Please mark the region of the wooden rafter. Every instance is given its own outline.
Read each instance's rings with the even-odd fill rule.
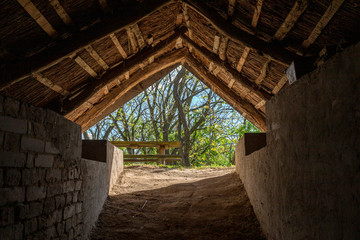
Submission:
[[[86,50],[92,57],[104,70],[108,70],[109,68],[108,64],[103,60],[97,52],[93,49],[91,45],[88,46],[84,48],[86,49]]]
[[[123,96],[138,84],[152,76],[158,72],[181,62],[181,61],[185,56],[185,48],[180,50],[176,50],[168,54],[161,56],[158,60],[147,66],[144,69],[134,73],[128,81],[125,81],[118,86],[114,88],[104,97],[102,101],[92,108],[85,112],[86,113],[76,120],[76,123],[80,125],[88,125],[92,118],[100,116],[104,111],[116,102],[119,98]]]
[[[37,81],[41,83],[52,90],[64,96],[71,94],[68,91],[64,89],[60,86],[56,84],[44,76],[40,73],[32,73],[33,78],[37,80]]]
[[[213,52],[214,54],[218,54],[218,52],[220,44],[220,36],[216,35],[215,34],[213,48]]]
[[[255,81],[256,84],[259,85],[260,85],[265,78],[267,73],[268,67],[269,64],[271,60],[269,59],[268,59],[263,66],[258,77]]]
[[[244,65],[246,61],[248,55],[250,51],[250,48],[249,47],[245,47],[241,57],[240,58],[236,67],[237,71],[241,72]]]
[[[58,33],[48,21],[30,0],[17,0],[19,3],[28,13],[37,23],[50,37],[54,38],[54,39],[58,37]]]
[[[278,93],[286,83],[288,79],[287,78],[286,74],[285,73],[281,79],[280,79],[278,83],[274,88],[272,91],[272,92],[274,95]]]
[[[263,4],[263,0],[257,0],[257,2],[256,6],[254,10],[253,19],[252,17],[252,22],[251,24],[254,29],[258,26],[257,25],[261,12],[261,9]]]
[[[90,75],[95,78],[98,78],[98,74],[83,60],[80,56],[78,56],[74,59],[77,64],[81,67]]]
[[[226,37],[222,38],[221,39],[219,49],[219,56],[221,60],[225,61],[227,57],[226,56],[226,52],[227,48],[228,38]]]
[[[131,48],[133,52],[137,52],[138,50],[138,46],[137,42],[135,38],[135,36],[131,28],[130,27],[126,29],[127,33],[128,39],[131,46]]]
[[[121,45],[118,39],[114,33],[109,35],[111,36],[110,37],[112,41],[118,50],[123,59],[126,59],[128,57],[127,54]]]
[[[2,80],[0,84],[0,91],[1,91],[16,83],[21,81],[31,75],[32,72],[41,72],[57,64],[71,56],[77,51],[89,45],[108,37],[109,35],[122,29],[124,29],[145,18],[151,14],[164,7],[173,3],[173,1],[163,0],[152,2],[134,2],[126,13],[104,19],[99,23],[83,31],[77,32],[70,38],[65,39],[56,43],[45,50],[31,57],[14,62],[7,62],[4,64],[2,69],[7,69],[1,72]],[[28,0],[18,0],[22,2],[28,2]]]
[[[316,41],[316,40],[320,35],[322,32],[322,31],[327,25],[341,6],[343,4],[344,0],[332,0],[332,1],[324,14],[314,28],[307,39],[303,41],[302,46],[303,48],[307,48]]]
[[[228,19],[231,19],[233,16],[235,11],[236,3],[238,1],[234,0],[229,0],[228,11]]]
[[[195,1],[183,0],[191,9],[195,11],[213,25],[216,30],[223,35],[227,37],[235,43],[239,43],[248,47],[262,52],[272,57],[274,61],[276,61],[286,65],[290,64],[293,60],[306,61],[308,60],[273,43],[265,41],[247,32],[242,30],[227,22],[224,18],[219,15],[217,11],[201,1]]]
[[[228,88],[229,87],[216,77],[208,72],[203,66],[202,64],[189,54],[186,58],[186,67],[198,78],[202,80],[205,84],[210,85],[210,88],[221,97],[234,108],[241,113],[245,113],[250,116],[249,120],[256,126],[263,131],[267,130],[266,129],[265,118],[264,114],[260,113],[254,106],[245,99],[243,99],[238,95],[234,92]]]
[[[131,58],[105,73],[99,81],[93,81],[93,83],[87,86],[82,93],[75,98],[71,100],[65,99],[62,107],[56,106],[56,102],[52,104],[55,111],[59,112],[61,107],[64,114],[67,114],[75,110],[81,106],[81,104],[87,101],[97,94],[103,87],[116,80],[119,76],[123,75],[129,79],[130,77],[129,72],[136,70],[137,67],[147,59],[150,59],[158,54],[162,54],[168,51],[170,46],[172,46],[179,37],[188,30],[185,26],[181,28],[176,30],[175,33],[168,38],[153,47],[148,47],[141,50],[135,57]]]
[[[282,41],[293,27],[299,18],[306,9],[308,5],[308,0],[297,0],[291,10],[282,24],[276,32],[273,38],[278,41]]]
[[[261,101],[257,104],[255,106],[256,109],[260,109],[261,107],[265,105],[266,101],[264,100]]]
[[[192,31],[191,26],[190,19],[188,15],[188,5],[183,3],[182,5],[183,11],[183,18],[185,23],[189,30],[188,31],[189,36],[192,40]]]
[[[175,64],[158,72],[147,79],[138,84],[130,91],[129,91],[122,96],[114,102],[114,104],[103,110],[101,114],[96,117],[91,117],[90,121],[88,121],[86,125],[81,125],[83,133],[86,130],[91,127],[99,121],[120,107],[121,107],[126,103],[135,97],[153,84],[157,81],[165,76],[179,65],[180,64]],[[88,106],[78,115],[77,115],[75,119],[72,120],[76,122],[75,120],[85,112],[85,111],[94,106]]]
[[[241,84],[243,88],[247,89],[252,92],[256,94],[261,98],[266,99],[270,99],[271,95],[261,88],[257,86],[254,86],[252,82],[246,78],[240,73],[235,69],[231,67],[231,66],[227,61],[223,61],[216,55],[207,49],[208,48],[198,46],[195,42],[188,38],[187,36],[183,35],[182,37],[184,42],[191,46],[211,62],[213,62],[215,67],[223,69],[231,74],[233,78],[237,79],[240,84]]]
[[[63,7],[58,0],[49,0],[50,3],[57,13],[58,15],[66,25],[73,25],[73,24],[72,20]]]
[[[140,30],[138,26],[138,24],[134,24],[134,26],[132,28],[133,31],[135,36],[136,36],[137,42],[138,40],[138,44],[141,50],[146,45],[144,39]]]

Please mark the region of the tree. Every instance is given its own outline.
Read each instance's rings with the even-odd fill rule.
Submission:
[[[88,134],[95,139],[101,139],[127,141],[181,141],[181,149],[167,150],[166,154],[173,154],[178,151],[183,157],[182,165],[187,166],[194,165],[198,166],[215,164],[230,165],[235,147],[235,145],[244,132],[253,132],[258,130],[218,96],[208,88],[183,67],[179,67],[160,80],[133,99],[88,130]],[[141,154],[156,154],[155,149],[137,149],[135,152]],[[128,153],[134,154],[134,150],[129,148]]]

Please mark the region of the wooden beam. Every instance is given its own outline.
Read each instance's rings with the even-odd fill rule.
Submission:
[[[263,0],[257,0],[257,2],[256,7],[255,7],[253,16],[251,26],[255,29],[257,25],[261,12],[261,9],[263,4]]]
[[[185,23],[189,30],[188,31],[189,36],[192,40],[192,31],[191,26],[190,19],[188,15],[188,5],[183,3],[182,2],[183,14],[183,18]]]
[[[58,15],[66,25],[74,25],[72,21],[72,20],[63,7],[58,0],[49,0],[50,3],[57,13]]]
[[[246,61],[248,55],[250,51],[250,48],[249,47],[245,47],[241,57],[240,58],[238,63],[236,67],[236,68],[238,72],[241,72],[244,65]]]
[[[250,116],[249,121],[251,122],[261,130],[264,131],[266,130],[265,118],[264,114],[260,113],[254,106],[245,99],[243,99],[238,95],[230,89],[229,89],[227,85],[206,70],[203,65],[190,55],[186,56],[186,63],[185,67],[197,77],[201,80],[206,84],[210,85],[211,89],[239,112],[248,114]]]
[[[98,74],[83,60],[80,56],[78,56],[74,59],[77,64],[81,67],[90,75],[95,78],[98,78]]]
[[[136,41],[135,36],[131,28],[129,28],[131,27],[127,28],[128,41],[129,41],[131,46],[132,52],[136,53],[138,50],[137,42]]]
[[[262,100],[257,104],[255,106],[256,109],[260,109],[261,107],[265,105],[266,101],[264,100]]]
[[[126,59],[128,57],[127,54],[121,45],[117,37],[116,37],[115,33],[111,34],[110,33],[110,37],[112,41],[118,50],[123,59]]]
[[[32,0],[17,0],[18,2],[28,13],[37,23],[50,37],[54,38],[54,39],[58,37],[59,34],[57,32],[44,16],[41,13],[31,1]]]
[[[263,66],[261,70],[259,75],[255,81],[256,84],[259,85],[260,85],[265,78],[267,73],[269,63],[271,62],[271,59],[268,59]]]
[[[236,80],[233,78],[232,78],[229,83],[228,86],[230,89],[232,88],[234,83],[235,83]]]
[[[281,79],[280,79],[278,83],[274,88],[272,91],[272,92],[274,95],[278,93],[286,83],[288,79],[287,78],[286,74],[285,73]]]
[[[303,13],[306,9],[308,5],[308,0],[297,0],[292,8],[290,12],[287,16],[285,20],[280,27],[276,32],[273,38],[274,39],[278,41],[282,41],[288,33],[293,27],[299,18]]]
[[[141,50],[146,45],[144,39],[140,30],[138,26],[138,24],[134,24],[132,28],[135,35],[137,39],[138,43],[138,44]]]
[[[226,54],[228,39],[227,37],[223,37],[222,39],[221,37],[221,40],[219,48],[219,56],[222,61],[225,61],[227,57],[226,58]]]
[[[111,144],[118,147],[130,147],[134,145],[138,146],[139,147],[156,147],[159,145],[166,146],[166,145],[173,148],[177,148],[181,147],[181,142],[179,141],[110,141]]]
[[[110,10],[109,9],[108,5],[107,0],[98,0],[99,3],[104,12],[106,13]]]
[[[303,41],[302,46],[303,48],[307,48],[312,44],[313,44],[318,37],[319,37],[322,31],[327,25],[341,6],[343,4],[344,0],[332,0],[332,1],[324,14],[321,18],[320,20],[312,31],[307,39]]]
[[[88,125],[92,118],[100,116],[105,110],[116,102],[119,98],[123,96],[138,84],[160,71],[176,64],[180,63],[185,56],[185,48],[180,50],[176,50],[168,54],[164,55],[160,57],[153,63],[145,67],[144,70],[141,70],[133,74],[129,80],[123,82],[118,86],[112,89],[111,89],[110,93],[105,96],[102,101],[98,103],[92,108],[85,112],[85,114],[80,117],[76,120],[76,123],[82,126]]]
[[[87,45],[89,46],[85,47],[86,50],[92,57],[105,71],[109,69],[109,66],[108,65],[99,55],[92,47],[91,45]]]
[[[185,42],[196,50],[202,55],[210,61],[217,67],[223,69],[231,74],[233,78],[237,79],[242,86],[244,88],[258,95],[259,97],[263,99],[267,99],[271,98],[272,95],[268,93],[260,87],[256,85],[254,87],[254,84],[235,69],[231,67],[231,66],[227,61],[223,61],[216,55],[204,47],[202,47],[198,46],[195,42],[188,38],[187,36],[183,35],[182,37],[184,41]]]
[[[0,91],[30,76],[32,72],[41,72],[59,63],[74,54],[78,49],[82,49],[86,46],[102,40],[111,34],[127,28],[137,22],[142,20],[153,13],[164,7],[174,3],[174,1],[164,0],[155,0],[153,1],[135,2],[130,4],[127,11],[121,13],[107,18],[83,31],[74,32],[72,37],[56,42],[45,50],[33,56],[15,61],[6,61],[0,68],[0,75],[2,80],[0,84]],[[21,0],[23,2],[27,2],[29,1]]]
[[[213,48],[213,52],[214,54],[218,54],[218,52],[220,44],[220,36],[216,35],[215,34]]]
[[[247,32],[236,27],[230,23],[227,22],[224,18],[220,16],[218,12],[212,8],[202,1],[198,0],[191,1],[187,0],[183,0],[191,9],[195,11],[213,25],[216,30],[221,34],[226,36],[234,42],[239,43],[248,47],[254,49],[271,56],[275,60],[283,64],[288,65],[293,61],[296,60],[306,61],[307,59],[285,49],[273,43],[265,41]]]
[[[102,88],[110,83],[116,79],[120,76],[125,74],[131,70],[132,71],[136,69],[140,63],[142,63],[144,60],[163,53],[167,52],[169,47],[187,30],[186,26],[176,30],[175,33],[168,38],[153,47],[147,47],[142,50],[135,56],[131,58],[104,74],[101,79],[97,81],[93,81],[92,84],[88,85],[82,93],[77,97],[70,101],[66,99],[63,102],[63,106],[53,106],[52,109],[58,112],[62,109],[64,115],[69,114],[77,109],[83,103],[87,101],[97,94]]]
[[[177,67],[178,67],[179,63],[173,65],[158,72],[147,79],[136,85],[133,89],[133,90],[126,93],[117,100],[114,103],[114,104],[103,110],[103,112],[99,115],[97,117],[93,117],[86,125],[81,125],[83,133],[85,131],[94,125],[102,119],[121,107],[126,103],[135,97],[143,91],[152,85],[160,79],[164,77],[170,72]],[[83,112],[74,119],[74,121],[80,116],[88,109],[91,107],[89,107],[82,111]],[[140,90],[135,90],[135,89],[139,89]]]
[[[229,0],[228,11],[228,20],[232,18],[234,14],[236,5],[236,2],[238,1],[234,0]]]
[[[70,94],[70,92],[64,89],[60,86],[56,84],[47,78],[45,77],[40,73],[32,73],[33,78],[37,79],[36,80],[52,90],[64,96],[66,96]]]

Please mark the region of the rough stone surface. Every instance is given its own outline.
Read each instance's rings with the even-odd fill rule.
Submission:
[[[93,226],[94,226],[109,192],[123,171],[123,152],[109,143],[107,143],[106,153],[106,162],[104,162],[82,159],[82,168],[83,182],[79,181],[77,183],[76,190],[82,188],[82,194],[84,198],[82,205],[77,205],[77,212],[80,212],[82,208],[88,210],[83,212],[83,219],[84,221],[83,230],[86,237]]]
[[[33,138],[34,137],[23,136],[21,142],[21,146],[22,150],[27,151],[37,152],[40,153],[44,152],[44,141],[39,139]]]
[[[1,239],[68,239],[73,238],[82,239],[83,232],[75,235],[77,229],[82,229],[82,199],[79,195],[82,179],[80,160],[81,160],[81,130],[79,126],[67,120],[63,117],[51,111],[32,106],[26,103],[20,103],[15,100],[6,97],[0,96],[0,225]],[[69,232],[65,233],[64,229],[66,220],[63,214],[71,221]],[[69,196],[67,204],[64,197]]]
[[[35,166],[38,167],[51,168],[53,166],[54,156],[52,155],[43,154],[39,154],[35,159]]]
[[[325,64],[315,71],[305,76],[270,100],[266,105],[267,117],[267,146],[247,156],[244,155],[244,142],[240,141],[236,149],[236,168],[243,182],[255,212],[268,239],[290,239],[294,240],[307,239],[360,239],[360,81],[360,43],[329,59]]]

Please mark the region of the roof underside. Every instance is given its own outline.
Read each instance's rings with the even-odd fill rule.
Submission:
[[[0,93],[37,106],[50,108],[79,124],[85,130],[135,96],[180,64],[186,67],[221,97],[261,130],[265,131],[265,102],[288,85],[285,71],[292,61],[319,65],[329,49],[335,49],[358,41],[360,34],[360,6],[353,1],[336,0],[296,1],[274,0],[252,0],[248,1],[230,0],[165,1],[161,0],[128,1],[102,0],[2,0],[0,4],[0,50],[1,72]]]

